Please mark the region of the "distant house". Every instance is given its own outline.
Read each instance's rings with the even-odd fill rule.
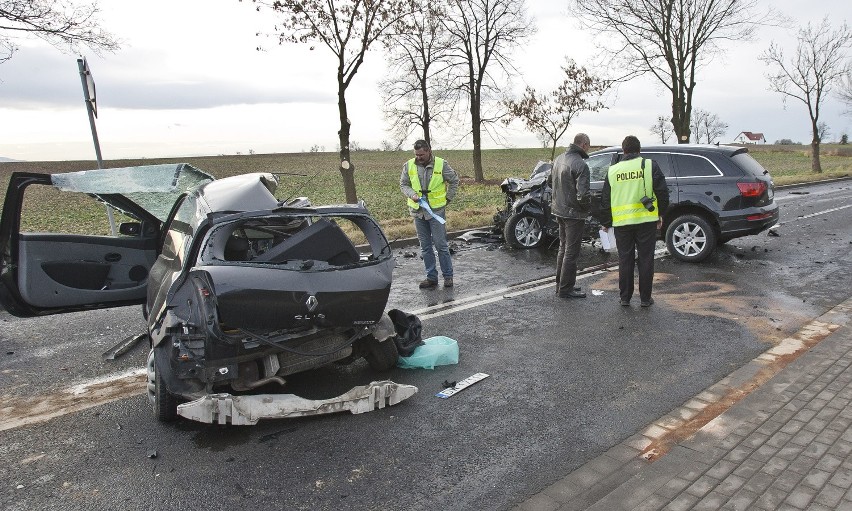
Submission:
[[[735,139],[734,143],[743,144],[750,144],[767,143],[763,133],[757,133],[748,131],[744,131],[737,135]]]

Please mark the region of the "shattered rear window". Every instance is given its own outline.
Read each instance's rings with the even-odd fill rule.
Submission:
[[[248,218],[222,224],[211,230],[201,254],[201,260],[205,263],[223,262],[274,265],[287,269],[319,271],[350,266],[389,258],[391,254],[388,242],[378,225],[368,216],[279,215]]]

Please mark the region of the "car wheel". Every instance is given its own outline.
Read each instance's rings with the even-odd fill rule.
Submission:
[[[666,232],[666,242],[669,253],[678,259],[688,262],[699,262],[704,260],[715,250],[717,243],[717,236],[712,226],[701,216],[693,215],[683,215],[671,222]]]
[[[391,338],[381,342],[372,335],[369,335],[363,338],[364,348],[364,357],[372,369],[376,371],[386,371],[396,366],[399,356],[395,341]]]
[[[153,347],[149,353],[147,361],[147,392],[148,398],[155,416],[159,421],[166,422],[171,422],[177,419],[177,409],[178,401],[176,397],[168,391],[160,374],[156,371],[155,354],[155,350]]]
[[[516,248],[534,248],[540,246],[544,240],[543,230],[540,221],[535,217],[525,212],[521,212],[512,216],[508,219],[504,228],[504,236],[507,243]]]

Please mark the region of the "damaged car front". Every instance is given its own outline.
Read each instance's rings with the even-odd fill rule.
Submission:
[[[305,197],[281,202],[274,195],[278,179],[271,173],[246,174],[217,180],[186,164],[47,175],[12,175],[0,229],[4,253],[0,299],[9,312],[23,317],[143,303],[151,346],[147,361],[148,395],[156,417],[167,422],[181,415],[206,422],[252,424],[259,418],[288,416],[293,411],[289,405],[269,408],[268,403],[295,398],[280,392],[286,376],[337,361],[353,361],[363,356],[375,371],[394,367],[398,358],[393,324],[384,312],[390,291],[394,261],[387,238],[364,204],[313,207]],[[120,236],[38,233],[22,232],[23,191],[32,184],[50,185],[107,203],[134,220],[120,225]],[[356,394],[364,398],[369,395],[374,408],[397,403],[417,390],[387,382],[378,382]],[[320,402],[313,411],[365,410],[363,404],[347,408]]]

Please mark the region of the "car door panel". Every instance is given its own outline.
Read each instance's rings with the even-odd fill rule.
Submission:
[[[23,301],[34,307],[43,308],[77,306],[92,303],[140,301],[145,299],[148,273],[156,258],[156,239],[124,238],[60,234],[42,234],[20,233],[19,238],[18,288]]]
[[[108,216],[97,196],[76,192],[71,200],[67,200],[63,190],[55,190],[51,175],[31,173],[13,173],[10,178],[0,221],[0,305],[13,315],[27,317],[89,309],[119,306],[141,303],[145,300],[148,274],[158,252],[159,227],[156,219],[130,201],[124,200],[121,212],[141,223],[138,231],[131,235],[106,235],[97,231],[109,230]],[[99,214],[74,224],[54,220],[76,217],[69,209],[77,205]]]

